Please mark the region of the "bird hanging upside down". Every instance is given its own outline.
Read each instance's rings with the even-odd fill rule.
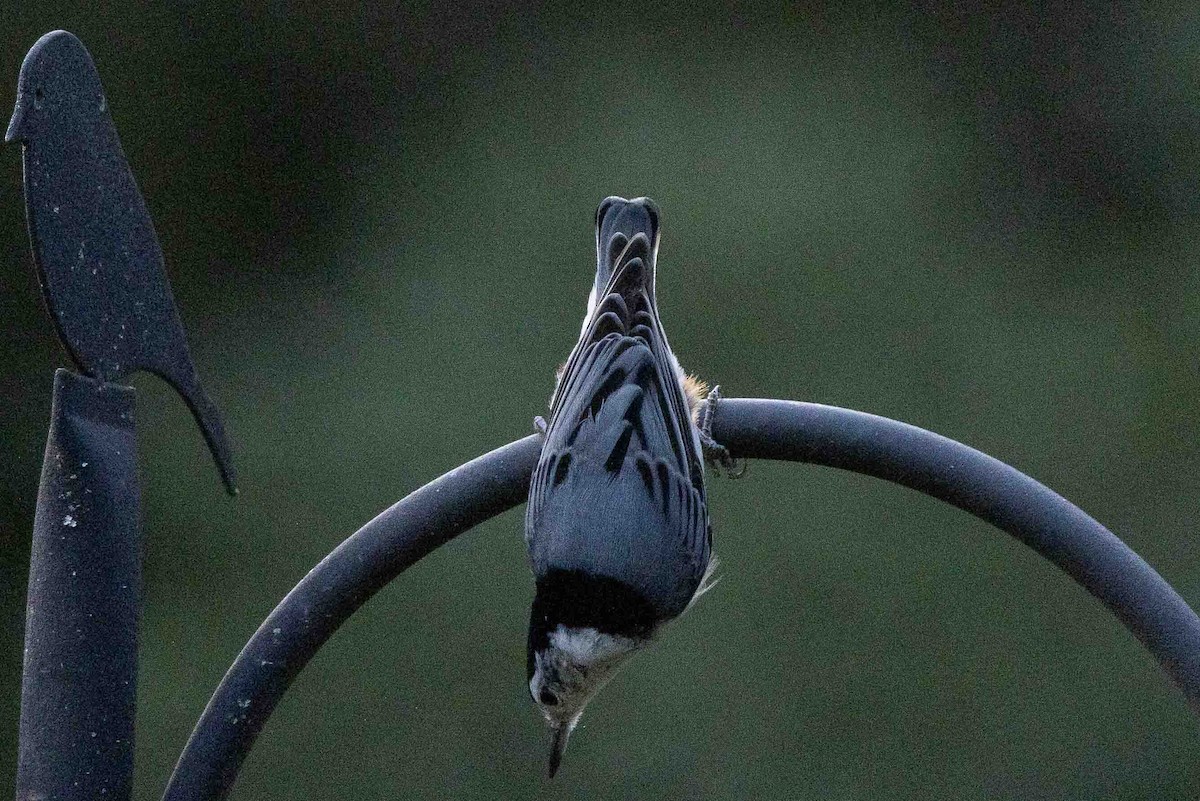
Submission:
[[[536,584],[527,645],[528,691],[553,730],[549,774],[556,773],[570,734],[587,704],[630,656],[649,644],[665,624],[679,616],[711,586],[714,567],[704,479],[705,446],[719,449],[698,423],[707,385],[685,374],[669,346],[655,303],[655,275],[660,213],[652,200],[609,197],[597,209],[597,271],[579,341],[559,373],[539,462],[533,474],[525,523],[526,542]]]

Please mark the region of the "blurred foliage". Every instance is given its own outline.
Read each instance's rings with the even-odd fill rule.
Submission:
[[[156,798],[211,690],[255,626],[312,564],[380,509],[459,462],[528,432],[576,335],[591,277],[593,207],[605,194],[652,195],[665,211],[659,290],[665,323],[683,363],[736,395],[796,398],[856,407],[929,427],[1007,460],[1071,498],[1127,540],[1195,605],[1200,603],[1200,269],[1200,10],[1081,3],[1052,14],[939,7],[891,12],[739,5],[617,8],[488,3],[347,6],[336,3],[63,4],[7,3],[0,50],[0,105],[9,109],[22,55],[41,33],[62,26],[82,36],[98,62],[122,139],[153,213],[196,359],[237,443],[243,495],[228,501],[185,409],[159,381],[139,378],[146,584],[136,797]],[[367,604],[303,673],[248,759],[234,798],[789,797],[1188,799],[1200,784],[1195,720],[1149,656],[1100,605],[1022,547],[968,516],[890,485],[816,468],[756,463],[745,482],[712,481],[712,505],[724,576],[720,588],[614,682],[589,710],[556,783],[543,781],[547,737],[523,687],[524,629],[531,592],[518,513],[509,513],[441,550]],[[54,367],[66,363],[41,308],[24,232],[18,152],[10,147],[0,169],[1,395],[0,787],[12,786],[28,544]]]

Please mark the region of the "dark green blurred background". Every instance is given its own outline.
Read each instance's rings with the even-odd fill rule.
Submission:
[[[82,36],[98,63],[126,150],[154,216],[194,355],[235,439],[243,495],[227,500],[185,407],[157,380],[139,377],[146,583],[136,796],[155,799],[208,696],[247,636],[307,569],[378,510],[454,465],[528,432],[576,335],[591,277],[593,208],[605,194],[652,195],[665,212],[658,287],[665,324],[685,366],[721,383],[730,395],[794,398],[850,406],[919,424],[996,454],[1068,496],[1132,544],[1194,605],[1200,603],[1200,13],[1081,5],[1047,16],[925,10],[867,14],[732,7],[570,11],[499,3],[351,10],[340,4],[186,2],[172,9],[7,2],[0,37],[0,102],[7,120],[22,56],[41,33],[62,26]],[[724,582],[593,704],[554,784],[544,782],[547,737],[524,687],[524,631],[532,590],[516,511],[441,550],[367,604],[303,673],[247,761],[234,798],[1194,798],[1200,785],[1200,732],[1177,692],[1127,632],[1090,597],[1026,549],[973,518],[903,489],[827,469],[756,463],[745,481],[712,480],[711,502]],[[12,786],[28,547],[54,368],[67,363],[40,304],[25,234],[17,148],[3,150],[0,217],[2,633],[0,640],[0,795]]]

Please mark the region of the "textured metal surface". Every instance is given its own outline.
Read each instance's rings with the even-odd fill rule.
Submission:
[[[160,375],[181,394],[199,424],[228,489],[234,493],[236,480],[229,446],[219,412],[202,387],[188,351],[184,330],[174,304],[154,226],[122,149],[94,63],[84,45],[70,33],[58,30],[41,37],[25,57],[18,82],[18,98],[5,140],[22,142],[26,209],[33,254],[44,299],[63,344],[81,371],[102,381],[115,382],[140,369]]]
[[[840,408],[781,400],[722,399],[714,420],[713,435],[740,457],[796,461],[841,468],[893,481],[954,505],[1008,532],[1057,565],[1099,599],[1136,635],[1180,688],[1194,711],[1200,714],[1200,618],[1155,571],[1108,530],[1057,494],[1015,469],[965,445],[901,422]],[[538,437],[527,437],[479,458],[421,488],[374,519],[337,548],[299,583],[262,625],[232,665],[198,723],[180,759],[165,796],[170,801],[197,801],[225,798],[248,751],[289,684],[333,632],[378,589],[435,548],[486,519],[522,502],[541,446]]]
[[[1097,598],[1143,643],[1182,691],[1194,713],[1200,716],[1200,617],[1156,571],[1114,534],[1069,501],[1015,468],[966,445],[902,422],[861,412],[809,403],[761,399],[722,400],[714,425],[714,436],[739,456],[810,463],[844,469],[897,483],[953,505],[1007,532],[1056,565]]]
[[[102,384],[61,369],[55,374],[53,406],[34,526],[28,596],[16,799],[128,799],[132,787],[140,580],[139,499],[136,466],[133,389]]]
[[[382,587],[437,547],[474,526],[524,501],[541,445],[539,436],[530,436],[475,459],[420,488],[374,518],[314,567],[274,610],[247,643],[215,692],[190,738],[172,776],[164,797],[168,799],[210,799],[225,798],[247,753],[289,684],[341,624]]]

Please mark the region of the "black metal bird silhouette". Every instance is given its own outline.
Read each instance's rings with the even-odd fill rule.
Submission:
[[[154,226],[120,144],[94,62],[81,41],[67,31],[55,31],[42,36],[27,54],[20,71],[16,107],[4,141],[23,142],[25,194],[30,237],[42,293],[60,338],[78,367],[93,378],[112,383],[142,368],[160,376],[179,392],[199,424],[229,492],[236,493],[234,467],[219,411],[203,389],[187,348],[184,329],[176,310]]]

